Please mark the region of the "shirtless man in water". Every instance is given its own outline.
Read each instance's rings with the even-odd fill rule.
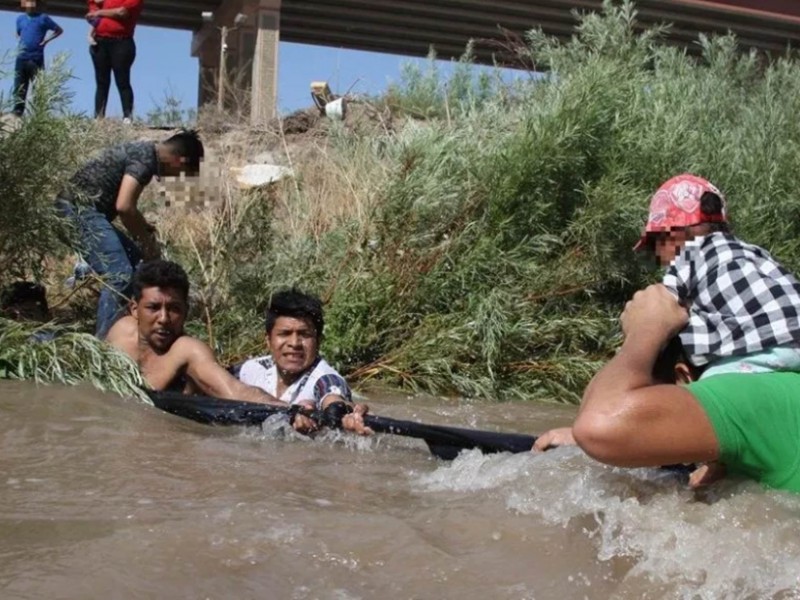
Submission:
[[[189,281],[183,268],[174,262],[155,260],[141,265],[133,277],[130,314],[118,320],[112,327],[106,339],[109,344],[129,355],[139,366],[145,380],[154,391],[175,390],[187,393],[200,393],[228,400],[241,400],[285,407],[290,405],[259,389],[240,382],[218,363],[210,347],[201,341],[184,334],[183,328],[188,308]],[[297,415],[292,424],[297,431],[306,432],[317,429],[316,423],[308,417]]]

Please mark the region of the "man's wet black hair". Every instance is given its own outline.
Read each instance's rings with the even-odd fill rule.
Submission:
[[[723,201],[720,196],[713,192],[707,191],[702,194],[700,201],[700,207],[701,211],[704,216],[719,218],[723,213]],[[730,232],[730,225],[726,222],[705,222],[712,232]]]
[[[704,369],[693,366],[686,355],[679,336],[675,335],[668,343],[658,356],[654,365],[652,373],[653,378],[657,383],[670,384],[676,383],[675,368],[676,364],[680,362],[686,364],[694,381],[698,379]]]
[[[315,328],[318,339],[323,336],[324,322],[322,304],[317,297],[307,294],[295,288],[281,290],[273,295],[266,311],[266,330],[269,335],[279,317],[289,317],[311,321]]]
[[[49,309],[47,304],[45,288],[41,284],[25,281],[17,281],[0,290],[0,309],[7,310],[21,304],[32,302],[38,304],[46,313]]]
[[[204,156],[204,147],[196,130],[182,130],[177,133],[166,140],[164,143],[175,155],[179,156],[185,160],[186,170],[192,173],[198,173],[200,168],[200,164]]]
[[[142,296],[143,289],[153,287],[176,289],[181,292],[184,300],[188,302],[190,284],[186,273],[182,266],[174,262],[159,259],[145,262],[140,265],[134,274],[131,283],[133,300],[139,301]]]

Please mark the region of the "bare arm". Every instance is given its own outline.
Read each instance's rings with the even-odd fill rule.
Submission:
[[[116,209],[123,224],[128,231],[141,246],[145,259],[158,258],[160,254],[157,241],[150,226],[138,209],[137,203],[143,187],[135,178],[129,175],[124,175],[116,201]]]
[[[588,454],[601,462],[621,466],[655,466],[674,463],[715,460],[719,452],[716,436],[705,412],[690,391],[677,385],[655,385],[652,375],[653,364],[663,345],[684,326],[688,318],[686,311],[672,294],[659,284],[638,292],[627,306],[621,318],[625,340],[619,352],[593,379],[585,391],[582,405],[573,428],[573,435],[579,446]]]
[[[45,46],[55,39],[63,34],[63,30],[61,27],[57,26],[50,37],[46,38],[41,42],[41,46]]]
[[[288,404],[279,400],[259,389],[240,382],[217,362],[212,351],[206,344],[194,339],[188,339],[183,343],[191,343],[187,355],[186,370],[187,374],[203,393],[228,400],[241,400],[277,406],[288,407]]]
[[[688,320],[687,310],[679,305],[676,298],[661,284],[656,284],[636,293],[633,300],[628,303],[620,319],[625,339],[622,347],[616,356],[594,377],[585,390],[579,415],[588,410],[596,412],[614,412],[617,403],[612,399],[628,392],[654,385],[652,370],[659,353],[669,340],[685,326]]]

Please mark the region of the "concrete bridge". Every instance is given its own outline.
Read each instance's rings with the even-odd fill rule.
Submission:
[[[490,63],[504,41],[538,26],[550,34],[568,38],[573,32],[576,21],[573,11],[599,10],[602,0],[436,0],[160,0],[145,0],[141,24],[194,31],[191,53],[200,63],[199,99],[201,103],[213,97],[220,61],[220,29],[232,26],[236,14],[242,12],[250,18],[227,36],[228,48],[225,61],[228,73],[239,71],[251,95],[251,119],[256,123],[274,116],[275,108],[279,40],[419,56],[424,56],[432,45],[441,58],[460,56],[470,39],[477,39],[476,60]],[[800,47],[800,2],[793,0],[639,0],[637,8],[642,25],[667,22],[674,24],[670,37],[674,43],[690,47],[700,32],[735,32],[743,46],[779,54],[789,46]],[[48,10],[52,15],[83,17],[86,5],[79,0],[48,0]],[[0,0],[0,9],[18,10],[18,0]],[[213,22],[205,22],[200,18],[203,11],[213,12]]]

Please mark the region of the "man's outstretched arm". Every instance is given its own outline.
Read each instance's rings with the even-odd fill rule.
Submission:
[[[183,338],[177,342],[182,344],[186,353],[186,373],[204,394],[228,400],[240,400],[278,406],[287,407],[288,404],[259,389],[240,382],[218,363],[211,349],[201,341],[191,338]]]

